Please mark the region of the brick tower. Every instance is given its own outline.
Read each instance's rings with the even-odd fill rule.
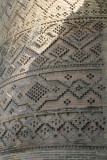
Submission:
[[[0,160],[107,160],[107,122],[106,79],[107,72],[106,74],[107,28],[107,4],[106,0],[9,0],[1,0],[0,5],[0,55],[1,59],[0,66]]]

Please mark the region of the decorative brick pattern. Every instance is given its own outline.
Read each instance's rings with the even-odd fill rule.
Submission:
[[[99,160],[107,159],[105,152],[107,148],[107,121],[106,117],[107,113],[105,100],[106,98],[106,84],[104,80],[104,75],[103,38],[103,31],[106,26],[107,15],[106,1],[93,0],[75,0],[71,2],[71,0],[52,0],[48,1],[30,0],[21,1],[13,0],[9,2],[5,0],[4,3],[0,3],[1,10],[0,15],[2,21],[0,21],[1,26],[0,31],[4,28],[0,41],[1,46],[0,51],[2,58],[0,65],[0,143],[1,159],[6,160],[6,158],[10,159],[28,159],[49,160],[53,159],[64,160],[94,160],[92,159]],[[25,149],[27,153],[16,154],[16,152],[25,151]],[[49,152],[45,150],[49,148]],[[7,155],[9,151],[11,155]]]

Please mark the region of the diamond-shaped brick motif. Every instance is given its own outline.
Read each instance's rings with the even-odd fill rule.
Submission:
[[[19,132],[22,127],[22,124],[18,121],[13,121],[9,124],[4,124],[8,127],[7,128],[11,129],[12,133],[17,134],[17,132]]]
[[[56,85],[52,85],[52,92],[56,93],[61,90],[60,89],[60,88]]]
[[[77,50],[73,55],[69,56],[70,58],[76,62],[80,62],[79,63],[83,62],[88,58],[90,57],[90,54],[87,53],[82,50]]]
[[[84,29],[78,28],[80,29],[76,29],[73,34],[72,36],[77,40],[80,41],[85,38],[87,34],[86,31],[82,30]]]
[[[99,31],[103,30],[103,26],[104,26],[102,22],[98,21],[100,22],[97,22],[94,26],[95,29]],[[102,1],[101,3],[103,3]]]
[[[64,78],[67,80],[71,80],[72,79],[72,75],[68,74],[67,75],[66,74]]]
[[[32,118],[27,118],[24,125],[27,126],[35,135],[36,130],[42,125],[42,123],[40,119],[36,117],[30,117]]]
[[[64,103],[67,107],[71,102],[71,100],[70,99],[66,99],[65,101],[64,99]]]
[[[35,42],[37,45],[41,46],[48,40],[48,36],[44,34],[45,35],[41,35],[38,37],[37,38]]]
[[[45,124],[44,124],[37,130],[36,135],[36,137],[42,138],[44,138],[42,139],[47,138],[53,134],[53,130],[49,125]]]
[[[8,130],[7,130],[3,136],[2,139],[3,140],[5,144],[9,145],[15,142],[16,141],[16,137],[13,133]]]
[[[29,55],[25,53],[26,54],[22,55],[18,61],[19,64],[23,65],[27,64],[27,63],[30,59],[31,58],[30,55]]]
[[[82,114],[77,114],[72,120],[72,124],[76,125],[74,126],[81,130],[82,129],[85,127],[89,120]]]
[[[55,57],[59,57],[60,58],[61,57],[69,51],[69,49],[61,45],[57,45],[50,53],[50,55],[54,56]]]
[[[55,26],[50,33],[52,36],[59,35],[57,34],[62,34],[65,30],[66,28],[59,24],[59,25],[56,26],[55,24]]]
[[[90,105],[95,103],[95,99],[93,98],[89,98],[87,101]]]
[[[26,94],[30,99],[36,102],[40,100],[48,91],[47,87],[44,86],[37,82]]]
[[[88,135],[88,137],[94,141],[96,140],[96,138],[101,136],[104,132],[104,128],[101,126],[99,124],[96,120],[93,120],[88,123],[87,124],[87,125],[83,130],[86,135]]]
[[[41,55],[38,57],[37,58],[33,63],[36,67],[40,67],[46,63],[48,59],[46,56],[41,56]]]
[[[76,134],[77,136],[78,130],[78,129],[71,124],[72,123],[66,122],[60,129],[60,133],[65,137],[70,140],[72,139],[74,142],[75,139]]]
[[[101,45],[102,44],[99,43],[95,44],[95,45],[91,47],[91,51],[94,53],[98,56],[100,55],[102,48],[101,49]]]
[[[101,115],[99,119],[99,114],[97,119],[96,117],[96,121],[98,122],[99,126],[103,128],[104,130],[106,123],[107,125],[107,119],[105,117],[101,117]]]
[[[104,94],[106,87],[100,82],[96,83],[93,87],[93,89],[95,93],[96,94],[101,98],[103,97],[101,96],[105,96],[102,94]]]
[[[64,122],[62,118],[57,115],[55,116],[53,116],[49,121],[49,125],[54,128],[57,129],[62,125],[64,124]]]
[[[101,85],[98,86],[98,90],[103,91],[107,88],[105,86],[101,84]]]
[[[94,78],[94,75],[90,73],[90,74],[87,75],[87,78],[90,80]]]
[[[0,48],[0,53],[3,59],[1,59],[0,76],[0,126],[0,141],[1,157],[21,159],[21,154],[24,157],[20,151],[28,153],[31,149],[31,152],[35,149],[35,155],[31,153],[30,155],[26,156],[25,159],[38,159],[56,159],[62,160],[61,156],[66,159],[91,160],[98,160],[106,158],[104,154],[105,150],[107,147],[107,125],[106,114],[105,98],[106,81],[103,81],[103,52],[107,46],[103,47],[103,40],[105,40],[106,22],[107,15],[104,9],[107,5],[107,0],[17,0],[17,3],[14,3],[15,0],[0,0],[0,6],[4,12],[2,17],[2,11],[0,11],[1,25],[4,29],[1,33],[1,38],[0,42],[5,42]],[[55,151],[58,150],[58,155]],[[14,142],[15,146],[11,144]],[[7,29],[9,30],[7,34]]]
[[[80,79],[77,79],[77,80],[73,82],[71,87],[70,88],[70,89],[74,96],[75,96],[79,99],[82,99],[84,96],[85,95],[89,92],[90,88],[90,85],[84,81]]]
[[[32,139],[33,135],[31,131],[28,127],[23,127],[19,133],[18,135],[19,139],[23,142],[23,141],[27,141]]]

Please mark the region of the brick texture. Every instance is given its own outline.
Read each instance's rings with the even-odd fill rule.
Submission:
[[[106,54],[107,48],[107,4],[106,0],[22,0],[1,0],[0,5],[0,88],[0,155],[1,160],[70,160],[106,160],[107,156],[106,152],[107,148],[107,83],[106,77],[107,73],[107,58]]]
[[[81,149],[73,150],[74,149],[68,150],[47,150],[43,149],[45,150],[40,150],[30,151],[22,153],[13,154],[1,156],[1,160],[31,160],[29,159],[34,160],[94,160],[92,159],[97,160],[106,160],[107,158],[106,151],[102,150],[96,150],[92,149],[88,150]]]

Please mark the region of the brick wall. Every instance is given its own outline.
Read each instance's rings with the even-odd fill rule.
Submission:
[[[106,65],[107,57],[106,55],[107,47],[106,43],[107,39],[107,2],[104,0],[73,0],[75,1],[67,0],[14,0],[6,1],[0,4],[2,11],[0,11],[0,34],[0,53],[1,57],[0,70],[0,156],[1,160],[53,160],[106,160],[107,156],[106,152],[107,148],[107,95]]]
[[[79,149],[73,150],[75,149],[67,150],[63,149],[59,150],[58,148],[58,150],[52,149],[53,150],[47,149],[49,150],[34,150],[22,153],[13,154],[1,156],[1,159],[0,160],[107,160],[107,157],[106,150],[88,149],[81,149],[77,150]]]

